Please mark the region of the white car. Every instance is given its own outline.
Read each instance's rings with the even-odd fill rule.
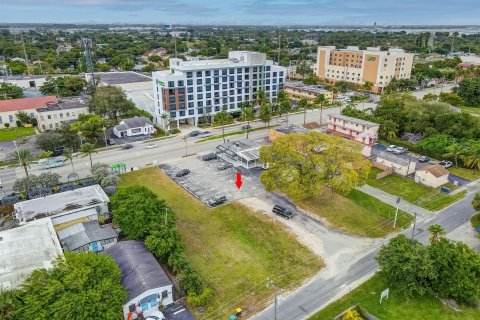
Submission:
[[[440,165],[444,167],[445,168],[449,168],[453,166],[451,165],[453,165],[451,161],[450,161],[442,160],[444,161],[440,161],[439,164]]]
[[[148,320],[164,320],[165,318],[165,317],[162,312],[158,311],[154,311],[150,313],[143,319]]]
[[[397,146],[395,145],[391,145],[387,147],[386,151],[391,152],[393,152],[396,148],[397,150]]]
[[[154,145],[150,145],[146,146],[146,149],[152,149],[157,147],[157,146],[155,143]]]

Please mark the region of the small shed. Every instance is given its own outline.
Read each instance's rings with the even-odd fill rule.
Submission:
[[[415,174],[415,181],[434,188],[437,188],[449,182],[449,171],[442,166],[437,164],[432,165],[428,165],[422,168],[417,170]]]

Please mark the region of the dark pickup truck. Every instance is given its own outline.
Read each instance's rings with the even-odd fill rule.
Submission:
[[[274,205],[272,212],[288,220],[289,219],[292,217],[293,217],[293,213],[289,210],[279,205]]]

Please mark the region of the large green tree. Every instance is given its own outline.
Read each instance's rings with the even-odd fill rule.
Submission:
[[[24,97],[23,96],[23,92],[22,88],[13,84],[3,82],[1,83],[0,84],[0,100],[15,99]]]
[[[15,305],[15,319],[21,320],[34,319],[49,319],[53,320],[76,319],[98,319],[100,314],[102,319],[117,320],[122,317],[122,307],[127,297],[126,290],[121,284],[121,273],[118,267],[112,259],[106,255],[91,252],[85,253],[73,253],[65,252],[65,259],[58,258],[53,267],[49,270],[43,269],[35,270],[27,279],[18,291],[18,299]]]
[[[465,106],[476,107],[480,107],[480,78],[466,78],[460,82],[457,90],[457,94],[465,101]]]
[[[88,139],[91,143],[95,143],[100,136],[103,135],[104,131],[108,125],[108,122],[102,117],[98,115],[88,114],[83,114],[78,117],[77,121],[70,126],[70,128],[73,132],[80,133],[84,137]]]
[[[142,186],[132,186],[125,188],[120,188],[111,199],[113,221],[118,224],[123,232],[131,239],[142,239],[149,235],[152,230],[158,229],[163,222],[167,213],[167,219],[173,219],[173,215],[168,213],[168,208],[163,200],[159,199],[154,193],[147,188]]]
[[[114,86],[100,86],[102,87],[97,87],[90,102],[89,106],[90,112],[93,112],[104,117],[107,117],[112,120],[116,123],[118,123],[118,117],[125,114],[131,113],[135,107],[134,103],[128,99],[125,93],[121,88]]]
[[[436,278],[436,273],[434,265],[426,248],[416,240],[411,241],[403,235],[399,235],[391,240],[388,244],[383,245],[379,253],[376,258],[379,264],[380,268],[379,274],[386,284],[394,288],[406,296],[411,297],[417,295],[422,295],[429,292],[431,281]]]
[[[480,254],[462,242],[453,242],[442,237],[435,245],[428,247],[437,275],[432,281],[432,290],[441,297],[454,299],[459,302],[472,302],[480,297]]]
[[[361,154],[361,146],[345,139],[316,132],[310,132],[306,134],[290,134],[279,137],[269,146],[262,147],[260,153],[260,162],[269,164],[269,170],[262,172],[260,179],[268,191],[280,190],[285,192],[294,199],[302,199],[314,196],[318,193],[323,185],[330,187],[333,191],[344,193],[348,192],[357,186],[365,184],[371,165],[369,161],[364,159]]]
[[[65,76],[61,77],[47,77],[45,82],[40,88],[41,92],[46,95],[55,95],[61,97],[76,96],[80,95],[86,86],[87,83],[86,80],[78,76]]]

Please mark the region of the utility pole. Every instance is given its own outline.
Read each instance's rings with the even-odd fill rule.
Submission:
[[[32,74],[30,73],[30,69],[27,55],[24,41],[23,36],[23,34],[21,34],[22,45],[24,54],[25,62],[27,66],[27,71],[28,75]]]
[[[399,196],[396,201],[397,206],[396,209],[394,221],[393,227],[395,228],[396,227],[397,217],[399,209],[399,206],[401,199]]]
[[[82,38],[82,45],[83,43],[85,49],[84,52],[85,57],[86,61],[87,71],[86,76],[88,72],[89,73],[90,73],[91,78],[89,82],[92,90],[95,86],[95,80],[93,64],[91,49],[92,49],[92,40],[87,38]]]
[[[413,243],[415,229],[416,227],[416,222],[417,214],[418,213],[414,212],[414,219],[411,237],[411,242]]]
[[[274,289],[274,320],[277,320],[278,304],[278,291],[281,289],[275,285],[270,279],[268,279],[267,286],[268,287]]]

